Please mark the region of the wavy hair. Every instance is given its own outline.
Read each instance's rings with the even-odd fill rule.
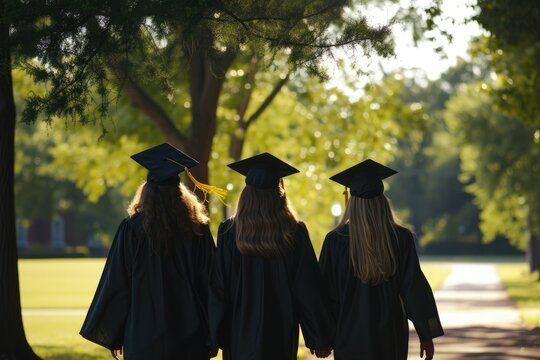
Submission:
[[[389,279],[396,272],[397,266],[396,255],[392,244],[396,237],[395,228],[397,224],[387,198],[382,194],[369,200],[353,196],[349,199],[341,224],[349,222],[349,242],[350,262],[354,276],[366,284],[377,285]]]
[[[243,189],[238,202],[236,212],[233,217],[233,223],[235,227],[235,238],[237,247],[242,254],[269,257],[283,254],[293,248],[295,236],[298,229],[298,221],[292,209],[289,205],[285,192],[282,187],[267,189],[261,189],[248,185]]]
[[[209,220],[205,206],[199,200],[195,194],[188,189],[181,183],[177,186],[166,186],[145,182],[138,189],[127,210],[130,218],[144,211],[143,225],[149,244],[150,251],[155,254],[166,254],[171,247],[173,241],[180,238],[193,236],[202,234],[202,224],[206,224]]]

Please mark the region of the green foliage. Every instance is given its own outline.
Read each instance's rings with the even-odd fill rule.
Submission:
[[[476,3],[480,12],[473,18],[488,31],[487,39],[479,45],[477,51],[484,54],[488,59],[494,73],[497,77],[497,81],[490,85],[503,112],[510,116],[516,117],[526,122],[536,124],[540,122],[540,55],[540,31],[538,25],[540,21],[540,3],[533,1],[521,0],[517,1],[509,0],[496,1],[480,0]]]
[[[39,167],[42,174],[58,181],[73,183],[94,203],[114,188],[116,203],[124,204],[144,178],[143,170],[134,166],[128,155],[161,141],[163,137],[144,115],[132,108],[136,101],[132,98],[118,97],[118,88],[135,78],[182,136],[192,136],[193,122],[198,121],[192,91],[202,83],[188,72],[201,52],[211,72],[217,71],[230,56],[233,60],[226,72],[218,107],[218,134],[214,139],[210,162],[211,184],[233,187],[233,196],[242,182],[224,171],[226,162],[232,161],[229,149],[232,134],[247,141],[244,156],[265,149],[284,157],[303,162],[311,184],[290,189],[293,202],[302,207],[322,201],[328,210],[336,194],[322,198],[322,189],[338,189],[323,182],[331,173],[367,156],[387,162],[397,153],[400,138],[409,137],[409,144],[418,144],[426,120],[419,103],[404,104],[399,98],[404,85],[400,79],[387,79],[384,84],[365,89],[366,96],[355,104],[336,89],[327,89],[309,74],[324,78],[325,62],[336,48],[353,48],[365,55],[376,54],[387,57],[391,52],[388,26],[371,26],[367,20],[369,8],[343,1],[287,2],[200,2],[196,4],[167,1],[131,4],[121,1],[105,4],[52,1],[39,18],[27,22],[13,33],[16,54],[21,54],[16,63],[45,86],[34,87],[21,94],[27,102],[23,115],[25,123],[44,117],[50,132],[46,153],[51,159]],[[265,114],[248,128],[239,127],[239,109],[247,93],[249,100],[245,114],[255,114],[279,81],[290,77],[289,83]],[[334,222],[329,216],[326,222],[312,222],[319,240]],[[210,208],[214,219],[224,217],[220,203],[213,203]],[[22,41],[31,31],[37,31],[29,44]],[[55,116],[67,119],[60,125],[50,122]],[[98,128],[82,126],[76,121],[99,124]],[[300,213],[302,218],[313,218],[311,212]],[[397,16],[416,11],[411,7]],[[252,72],[255,80],[247,79]]]
[[[343,187],[328,180],[331,175],[368,157],[387,163],[391,161],[399,151],[398,138],[405,137],[419,140],[426,120],[421,107],[402,102],[399,97],[405,91],[403,81],[389,77],[382,83],[365,89],[365,94],[358,102],[352,102],[337,89],[327,89],[315,79],[302,82],[293,80],[292,89],[287,88],[282,91],[260,119],[249,128],[244,151],[245,157],[264,151],[268,151],[298,167],[302,173],[285,179],[285,186],[289,199],[301,219],[306,222],[316,248],[320,247],[324,237],[334,224],[330,209],[334,203],[343,204]],[[240,191],[244,185],[244,177],[225,169],[226,164],[232,161],[227,152],[229,144],[228,128],[235,120],[230,118],[221,122],[215,139],[211,165],[211,183],[226,187],[230,190],[228,202],[234,204]],[[222,207],[216,201],[211,208],[213,219],[222,219]]]
[[[334,173],[369,156],[388,164],[399,152],[399,138],[409,138],[411,144],[420,141],[427,120],[420,105],[416,103],[409,104],[401,101],[405,86],[401,78],[390,77],[380,84],[366,88],[364,97],[353,103],[337,89],[329,89],[315,79],[293,78],[290,87],[284,88],[260,119],[249,128],[245,147],[244,156],[267,150],[299,167],[303,174],[286,179],[286,188],[292,203],[299,212],[299,217],[307,222],[317,247],[335,222],[329,210],[334,202],[342,203],[341,187],[326,179]],[[102,201],[103,195],[119,192],[121,196],[115,199],[124,206],[145,177],[145,171],[130,159],[130,155],[160,140],[156,132],[141,132],[137,127],[146,125],[145,121],[136,117],[129,123],[121,120],[120,115],[130,111],[129,104],[119,103],[110,124],[119,124],[97,142],[101,129],[77,126],[77,131],[72,131],[73,124],[63,128],[55,125],[48,131],[35,131],[34,140],[27,138],[28,144],[43,144],[40,153],[48,159],[39,165],[39,172],[56,180],[75,184],[91,202]],[[225,165],[233,161],[229,154],[230,134],[236,127],[234,94],[241,86],[242,80],[232,76],[218,111],[220,119],[218,131],[214,141],[210,164],[210,184],[231,189],[227,202],[232,206],[224,215],[222,204],[210,197],[213,227],[233,211],[237,194],[243,186],[244,178],[229,170]],[[251,106],[256,107],[271,88],[271,84],[279,74],[261,73],[258,87],[254,89]],[[239,67],[229,71],[238,73]]]
[[[462,171],[461,180],[467,184],[467,190],[475,195],[475,202],[481,210],[481,229],[485,239],[490,242],[497,234],[505,236],[515,245],[523,249],[526,245],[530,234],[539,234],[540,212],[537,205],[540,194],[537,184],[540,180],[540,166],[537,160],[540,155],[540,130],[536,127],[525,124],[517,119],[507,117],[494,107],[492,97],[484,91],[486,83],[479,83],[461,87],[461,91],[448,102],[445,118],[450,130],[454,135],[461,149],[460,154]]]
[[[49,122],[55,116],[67,119],[79,120],[83,123],[102,121],[117,97],[107,84],[111,82],[121,88],[129,75],[144,84],[157,83],[162,93],[171,94],[174,90],[174,78],[179,69],[187,69],[195,52],[200,52],[217,67],[223,59],[249,48],[261,58],[269,58],[268,66],[273,65],[273,56],[284,52],[290,68],[303,69],[312,74],[324,77],[324,70],[318,65],[336,48],[360,46],[368,54],[372,52],[382,56],[391,55],[391,47],[388,41],[389,26],[372,27],[367,21],[366,14],[348,11],[349,1],[290,1],[286,2],[232,1],[179,2],[167,0],[148,2],[134,2],[123,0],[100,2],[55,0],[35,3],[8,2],[7,13],[16,25],[11,35],[17,66],[21,66],[38,81],[46,83],[48,87],[45,94],[33,94],[28,97],[23,117],[24,122],[33,122],[42,114]]]
[[[37,218],[48,218],[74,212],[76,217],[75,226],[77,238],[85,240],[97,235],[105,244],[109,243],[126,205],[126,201],[120,198],[113,187],[106,188],[96,176],[95,172],[110,170],[110,166],[96,166],[94,172],[86,170],[81,178],[90,177],[94,180],[91,186],[84,186],[88,183],[77,184],[66,175],[61,161],[72,163],[74,171],[81,170],[76,166],[81,158],[97,156],[104,151],[91,153],[81,144],[81,139],[86,139],[94,145],[98,137],[97,129],[83,128],[71,137],[69,144],[65,143],[71,128],[60,126],[56,129],[43,123],[34,126],[18,123],[16,135],[15,190],[17,216],[27,223]],[[35,85],[27,75],[20,71],[15,71],[13,75],[15,86],[15,98],[17,105],[22,105],[24,101],[22,94],[32,91],[38,93],[44,90]],[[105,155],[98,159],[111,166]],[[114,173],[106,178],[115,182],[116,167]],[[96,189],[102,190],[98,199]],[[62,153],[60,149],[66,149],[66,153]],[[87,196],[93,203],[87,202]]]
[[[399,186],[390,187],[388,194],[397,208],[407,210],[402,220],[416,232],[419,237],[422,247],[435,242],[460,243],[479,243],[481,235],[478,226],[478,210],[472,202],[472,196],[465,191],[465,186],[458,179],[460,171],[459,149],[460,145],[455,142],[442,117],[446,102],[462,85],[482,75],[485,71],[480,64],[460,61],[458,65],[450,69],[437,80],[430,82],[425,88],[409,81],[403,94],[405,101],[419,103],[424,109],[427,127],[420,141],[409,145],[407,137],[400,139],[400,150],[394,164],[400,171]]]

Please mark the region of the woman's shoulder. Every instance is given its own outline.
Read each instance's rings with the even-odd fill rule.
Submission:
[[[232,217],[227,219],[226,219],[221,222],[218,228],[218,237],[222,239],[230,237],[234,238],[234,222]]]
[[[328,233],[327,236],[328,239],[335,239],[335,241],[342,241],[348,238],[349,234],[349,225],[348,223],[344,223],[339,225]]]
[[[395,223],[394,228],[397,233],[399,238],[411,238],[411,240],[414,236],[414,233],[409,229],[407,227],[400,225],[396,224]]]
[[[219,229],[223,231],[228,231],[233,227],[234,223],[234,219],[233,216],[222,221],[219,226]]]
[[[139,212],[125,218],[122,223],[123,223],[136,233],[143,231],[144,231],[144,213],[140,212]]]
[[[396,232],[397,241],[400,247],[404,247],[406,249],[411,247],[409,246],[414,246],[415,240],[416,235],[409,229],[408,228],[401,225],[394,225],[394,229]]]
[[[349,243],[349,227],[347,223],[338,226],[329,232],[327,234],[324,240],[323,248],[327,249],[330,247],[336,249],[343,249],[348,247]]]

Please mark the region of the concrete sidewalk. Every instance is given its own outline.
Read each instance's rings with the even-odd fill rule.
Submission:
[[[453,263],[451,273],[442,286],[435,294],[442,324],[446,334],[442,337],[434,339],[435,347],[435,359],[440,360],[470,359],[495,360],[517,360],[540,359],[540,330],[531,331],[522,327],[519,312],[508,296],[497,275],[495,264]],[[409,343],[409,359],[419,359],[419,341],[411,323],[411,329]],[[317,359],[309,356],[306,360]]]
[[[505,289],[501,283],[497,274],[495,264],[452,263],[452,271],[440,289],[435,294],[442,324],[445,330],[445,336],[435,339],[435,359],[442,360],[467,359],[513,359],[540,359],[540,332],[527,330],[522,326],[519,313],[514,304],[509,298]],[[419,343],[413,328],[411,328],[409,359],[419,359]]]

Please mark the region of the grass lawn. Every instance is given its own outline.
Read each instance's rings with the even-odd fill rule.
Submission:
[[[104,265],[104,259],[49,259],[31,260],[21,259],[19,263],[19,269],[21,288],[21,300],[23,309],[87,309],[91,301]],[[62,360],[78,359],[83,360],[112,358],[106,350],[82,338],[78,333],[84,319],[84,315],[46,315],[24,314],[23,319],[27,337],[37,354],[45,359]],[[450,271],[450,266],[422,262],[422,268],[433,289],[438,288]],[[307,349],[299,348],[299,358],[308,353]]]
[[[59,315],[55,316],[47,315],[24,315],[23,319],[27,337],[35,352],[44,359],[59,360],[86,360],[113,359],[109,351],[84,339],[78,334],[81,326],[84,319],[84,315]],[[220,354],[216,359],[222,359]]]
[[[522,317],[526,324],[535,327],[540,327],[540,281],[538,281],[538,274],[530,274],[528,268],[528,264],[522,263],[520,264],[497,264],[497,270],[498,274],[505,287],[507,288],[509,296],[516,302],[521,312]]]
[[[88,360],[112,358],[107,350],[99,346],[93,344],[84,339],[78,334],[81,326],[84,319],[84,315],[24,315],[23,320],[28,340],[37,354],[44,359],[63,360],[73,359]]]
[[[89,307],[105,263],[105,259],[20,259],[19,264],[19,272],[21,287],[21,300],[23,308],[78,308],[85,309]]]

